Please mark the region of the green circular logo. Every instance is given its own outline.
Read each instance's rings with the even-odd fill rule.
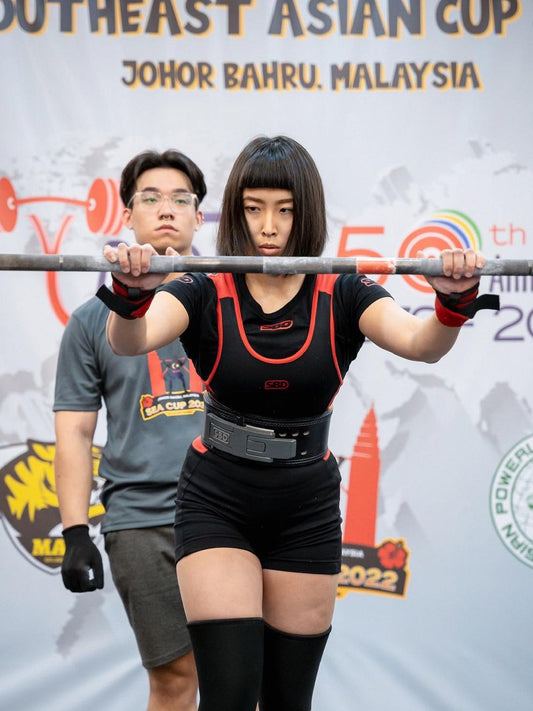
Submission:
[[[490,494],[490,501],[492,521],[501,540],[507,549],[517,558],[526,565],[533,568],[533,434],[520,441],[504,455],[493,478]]]

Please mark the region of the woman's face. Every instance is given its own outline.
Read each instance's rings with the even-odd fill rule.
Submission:
[[[252,189],[245,188],[243,192],[243,202],[246,221],[255,246],[260,256],[282,256],[287,245],[293,222],[293,197],[292,192],[288,190],[264,188]]]

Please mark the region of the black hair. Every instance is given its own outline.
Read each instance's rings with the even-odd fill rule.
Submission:
[[[173,149],[169,149],[163,152],[158,152],[150,150],[143,151],[132,158],[123,169],[120,182],[120,195],[124,205],[128,206],[136,190],[137,181],[144,172],[156,168],[173,168],[182,172],[189,178],[193,191],[197,197],[197,207],[201,203],[207,191],[203,173],[197,165],[183,153]]]
[[[221,256],[254,255],[255,250],[246,220],[242,197],[244,188],[266,188],[290,190],[293,196],[293,224],[284,256],[319,256],[323,251],[327,237],[327,225],[324,192],[321,178],[315,163],[306,149],[295,140],[285,136],[268,137],[260,136],[248,143],[237,158],[232,168],[224,191],[221,214],[217,238],[217,251]]]

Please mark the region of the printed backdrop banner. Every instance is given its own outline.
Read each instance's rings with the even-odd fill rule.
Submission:
[[[343,0],[338,2],[226,0],[31,0],[0,0],[2,127],[0,138],[0,249],[1,253],[100,255],[104,244],[129,239],[121,227],[117,183],[123,166],[138,150],[175,147],[188,153],[204,170],[208,187],[204,223],[196,242],[197,252],[211,255],[223,187],[236,153],[254,136],[284,134],[297,138],[313,154],[325,181],[329,227],[328,256],[367,255],[413,257],[422,248],[429,256],[450,245],[474,246],[491,258],[532,259],[533,140],[532,3],[518,0]],[[533,578],[533,328],[532,277],[483,277],[482,290],[501,295],[501,312],[482,311],[464,328],[455,349],[438,364],[409,363],[366,343],[347,376],[336,403],[331,440],[343,477],[343,564],[333,630],[316,686],[314,711],[360,708],[369,711],[524,711],[531,708],[531,586]],[[104,590],[79,596],[64,590],[59,572],[64,550],[54,480],[53,390],[59,342],[69,315],[105,281],[100,273],[2,272],[0,277],[2,338],[0,384],[0,546],[2,565],[0,668],[0,708],[12,711],[142,711],[146,706],[147,680],[108,568]],[[421,277],[378,277],[402,306],[423,317],[432,310],[433,294]],[[102,482],[96,476],[90,515],[92,532],[103,551],[98,523],[103,512],[97,495]],[[94,448],[95,473],[106,430],[101,416]]]

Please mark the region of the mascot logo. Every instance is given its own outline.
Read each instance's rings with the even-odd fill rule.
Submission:
[[[55,444],[28,440],[26,451],[4,465],[0,470],[0,510],[5,528],[13,544],[25,559],[45,572],[53,574],[59,572],[65,550],[56,491],[54,466]],[[98,525],[104,513],[104,508],[100,501],[100,492],[104,482],[98,475],[98,468],[101,456],[101,448],[93,447],[92,451],[94,476],[90,503],[89,518],[91,531]]]

